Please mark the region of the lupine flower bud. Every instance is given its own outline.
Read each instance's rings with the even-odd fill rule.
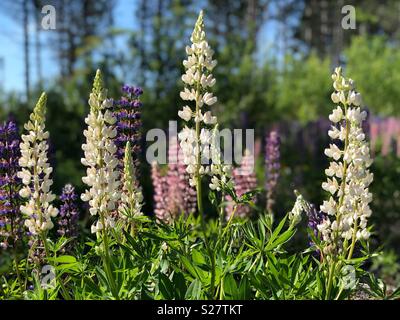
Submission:
[[[119,211],[122,218],[130,218],[142,215],[143,197],[141,189],[136,179],[135,169],[132,157],[132,152],[131,148],[130,141],[128,141],[125,148],[124,165],[123,178],[123,183],[120,203],[118,211]]]
[[[290,223],[292,227],[296,226],[301,221],[302,217],[301,215],[304,209],[304,204],[305,202],[303,197],[301,196],[303,195],[298,195],[296,199],[295,203],[291,211],[290,211],[288,216],[289,220]]]
[[[322,211],[317,210],[317,209],[314,204],[306,203],[305,202],[304,209],[308,219],[308,226],[311,230],[316,238],[317,237],[318,237],[319,232],[318,227],[318,225],[321,225],[324,221],[326,219],[327,215]],[[310,245],[314,244],[310,239]]]
[[[20,240],[22,235],[22,227],[23,221],[19,207],[20,201],[19,191],[21,187],[21,180],[18,178],[17,173],[20,169],[18,161],[20,156],[20,148],[19,150],[20,139],[17,126],[14,121],[8,121],[0,126],[0,251],[9,247],[15,247],[16,242]]]

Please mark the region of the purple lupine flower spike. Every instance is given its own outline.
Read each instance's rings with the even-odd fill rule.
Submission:
[[[21,180],[17,177],[17,173],[20,169],[19,163],[20,151],[19,145],[20,143],[20,138],[18,132],[18,128],[15,122],[11,120],[0,126],[0,249],[6,249],[9,247],[15,247],[17,243],[21,238],[23,221],[19,207],[20,201],[19,191],[21,187]]]
[[[67,184],[63,189],[60,198],[62,202],[60,209],[58,222],[58,228],[57,233],[61,236],[65,236],[66,238],[77,237],[78,235],[78,224],[79,212],[78,207],[76,202],[78,198],[74,188],[71,184]]]
[[[322,240],[322,236],[321,235],[319,236],[318,224],[319,225],[323,223],[323,222],[327,217],[327,215],[323,212],[317,209],[314,204],[313,204],[306,202],[304,204],[304,210],[308,219],[308,226],[311,230],[316,238],[318,238]],[[312,246],[314,245],[314,242],[310,239],[309,245]],[[317,253],[319,253],[318,251],[317,249]]]
[[[275,131],[271,131],[266,138],[266,154],[265,158],[266,174],[266,181],[265,185],[266,193],[266,206],[267,212],[271,213],[272,211],[275,200],[275,193],[280,171],[280,139],[279,134]]]
[[[139,87],[130,86],[125,84],[122,88],[123,95],[120,100],[115,100],[113,106],[113,113],[117,120],[116,124],[117,134],[114,141],[117,148],[116,156],[120,161],[121,172],[122,170],[123,161],[126,144],[129,141],[131,145],[132,157],[137,174],[138,172],[138,156],[141,150],[140,143],[141,136],[140,129],[142,125],[140,108],[142,104],[139,99],[143,92],[143,90]]]
[[[141,134],[140,130],[142,125],[141,120],[141,113],[140,108],[142,105],[139,98],[143,91],[140,87],[135,87],[126,84],[122,86],[122,96],[120,100],[114,100],[113,105],[113,114],[116,119],[116,125],[117,134],[114,139],[115,146],[117,147],[116,156],[119,161],[118,166],[121,176],[124,174],[124,161],[126,146],[128,142],[130,143],[132,160],[136,177],[135,182],[136,189],[140,189],[139,182],[139,177],[140,173],[139,168],[139,155],[141,151]],[[119,214],[118,210],[114,210],[112,214],[113,218],[117,218]]]

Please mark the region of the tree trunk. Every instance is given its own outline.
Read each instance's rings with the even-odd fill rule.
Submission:
[[[25,1],[22,2],[23,22],[23,26],[24,30],[23,34],[24,40],[24,51],[25,73],[25,85],[26,97],[28,103],[30,99],[30,67],[29,46],[29,33],[28,29],[29,19],[29,2]]]

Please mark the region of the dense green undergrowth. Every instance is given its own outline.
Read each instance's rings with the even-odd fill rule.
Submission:
[[[355,258],[347,262],[349,266],[354,267],[354,274],[346,274],[345,270],[339,271],[335,277],[331,293],[327,296],[327,272],[313,248],[306,248],[300,253],[290,253],[286,249],[288,243],[296,232],[288,223],[286,218],[273,224],[270,216],[264,216],[254,221],[234,220],[229,226],[225,225],[221,229],[217,220],[210,220],[207,224],[207,243],[212,248],[211,257],[208,253],[198,219],[192,216],[175,221],[172,225],[155,223],[152,219],[142,218],[138,221],[136,230],[131,234],[117,228],[113,234],[110,244],[110,252],[112,275],[107,274],[103,267],[101,257],[103,253],[99,242],[88,240],[79,243],[74,239],[70,239],[74,244],[69,252],[63,252],[69,243],[67,239],[62,238],[55,243],[49,241],[50,251],[49,264],[54,266],[54,270],[47,268],[38,269],[23,259],[19,261],[19,277],[15,272],[3,274],[0,295],[2,299],[182,299],[347,299],[365,290],[370,298],[386,299],[400,297],[400,291],[388,292],[384,284],[363,268],[363,263],[372,255],[363,250],[363,258]],[[211,259],[215,260],[215,269],[212,268]]]

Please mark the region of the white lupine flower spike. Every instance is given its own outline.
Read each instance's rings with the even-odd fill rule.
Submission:
[[[185,73],[182,77],[185,86],[180,94],[181,98],[185,101],[194,101],[193,110],[190,106],[186,105],[178,112],[178,116],[187,122],[187,126],[185,126],[178,136],[184,157],[183,161],[187,166],[187,171],[190,175],[190,185],[196,186],[203,175],[208,174],[212,175],[210,188],[214,190],[221,190],[221,180],[227,181],[227,173],[230,169],[221,164],[221,160],[217,150],[214,137],[217,126],[217,117],[213,115],[211,111],[202,111],[206,108],[213,106],[217,101],[217,99],[210,90],[215,84],[215,79],[211,73],[217,62],[213,58],[214,51],[210,47],[206,39],[206,35],[204,29],[203,12],[201,11],[190,39],[192,44],[186,47],[187,59],[182,62],[185,68]],[[195,123],[195,128],[190,128],[191,120]]]
[[[82,200],[88,202],[90,207],[89,211],[92,216],[96,216],[100,219],[94,223],[91,228],[91,233],[96,233],[100,232],[104,229],[113,228],[115,224],[111,212],[117,209],[117,203],[120,198],[120,193],[118,190],[120,184],[119,177],[119,172],[117,168],[118,161],[115,156],[116,148],[113,139],[116,135],[116,130],[114,126],[116,120],[109,109],[112,105],[112,100],[106,98],[106,91],[103,87],[101,74],[98,69],[94,81],[93,89],[89,99],[90,111],[84,122],[89,126],[84,132],[86,139],[86,143],[82,145],[84,156],[81,160],[82,164],[87,167],[86,176],[82,178],[83,182],[90,188],[81,196]]]
[[[335,108],[329,118],[334,123],[328,134],[334,140],[339,139],[341,145],[331,144],[325,151],[325,155],[331,158],[329,168],[325,170],[327,181],[322,183],[322,188],[330,193],[329,201],[324,201],[320,208],[322,212],[326,213],[326,218],[318,227],[324,244],[322,254],[333,262],[339,256],[349,259],[352,257],[355,245],[358,240],[367,240],[370,235],[367,226],[367,221],[371,213],[369,206],[373,196],[369,191],[369,186],[373,179],[373,176],[369,169],[372,163],[369,146],[362,128],[362,122],[366,119],[367,113],[361,110],[361,95],[355,91],[354,81],[343,77],[341,68],[336,68],[332,77],[335,91],[331,96],[333,102],[340,105]]]
[[[53,170],[48,161],[47,153],[49,148],[47,141],[49,134],[45,129],[45,117],[47,96],[43,92],[30,116],[30,120],[23,127],[29,132],[22,136],[22,141],[20,145],[21,155],[19,162],[21,169],[17,176],[21,179],[24,186],[20,191],[20,196],[27,200],[20,208],[22,213],[26,216],[25,225],[34,237],[45,237],[47,231],[53,228],[52,218],[57,216],[59,210],[50,203],[55,199],[55,195],[49,190],[53,182],[50,176]]]

